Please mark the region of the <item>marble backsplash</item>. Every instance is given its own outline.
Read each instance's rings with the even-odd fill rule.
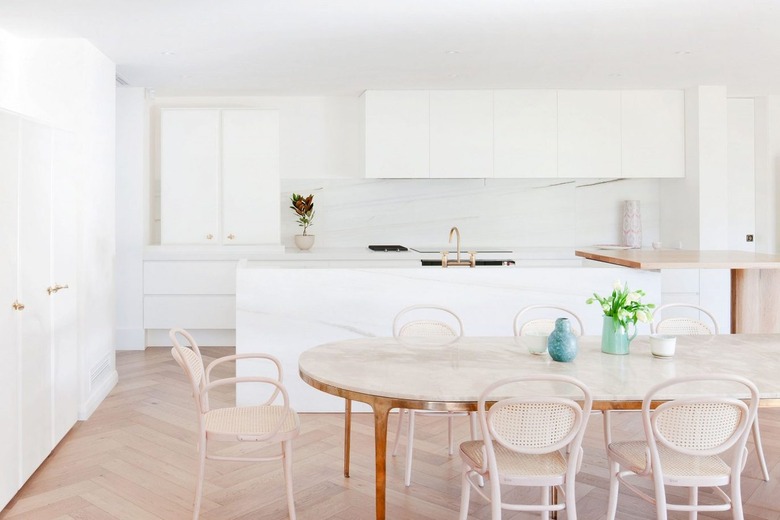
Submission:
[[[316,217],[308,232],[316,235],[316,247],[364,247],[369,244],[395,244],[442,247],[447,244],[449,228],[457,225],[461,231],[463,247],[580,247],[595,244],[620,244],[622,240],[622,207],[625,200],[639,200],[641,204],[643,248],[659,238],[659,205],[660,179],[380,179],[282,179],[282,241],[285,246],[293,247],[293,235],[301,233],[289,202],[290,193],[314,194]]]

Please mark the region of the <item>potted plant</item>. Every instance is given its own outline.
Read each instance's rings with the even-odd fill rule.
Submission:
[[[652,321],[652,314],[651,310],[656,305],[642,303],[641,299],[646,293],[641,290],[630,291],[627,284],[622,284],[618,279],[614,284],[612,294],[605,298],[595,293],[585,302],[589,304],[598,302],[604,314],[603,318],[602,341],[602,352],[610,354],[628,354],[630,341],[637,335],[636,326],[637,320],[646,323]],[[628,332],[629,324],[635,326],[632,336]]]
[[[303,233],[299,235],[295,235],[295,243],[298,248],[302,250],[309,250],[313,245],[315,236],[307,233],[308,227],[311,226],[315,214],[314,209],[313,195],[311,193],[307,198],[299,194],[293,193],[291,196],[291,204],[290,208],[293,209],[298,216],[297,221],[300,227],[303,227]]]

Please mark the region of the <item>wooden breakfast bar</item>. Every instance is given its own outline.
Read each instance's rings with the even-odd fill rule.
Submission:
[[[780,256],[767,254],[738,251],[654,250],[633,249],[623,250],[602,250],[584,249],[574,252],[577,256],[596,261],[632,268],[646,270],[675,269],[729,269],[731,274],[731,333],[780,333]]]

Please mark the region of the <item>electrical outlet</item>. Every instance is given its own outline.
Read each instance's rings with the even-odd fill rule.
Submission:
[[[746,237],[746,242],[753,242],[754,240],[754,235],[752,234],[747,234]]]

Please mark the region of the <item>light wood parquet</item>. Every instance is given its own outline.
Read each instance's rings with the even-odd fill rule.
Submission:
[[[166,347],[138,352],[117,352],[118,385],[88,421],[77,424],[1,514],[1,520],[114,520],[174,520],[190,518],[195,483],[196,453],[195,444],[196,418],[189,386]],[[343,416],[339,414],[303,414],[301,435],[294,444],[294,473],[297,513],[301,520],[369,520],[374,518],[373,433],[371,414],[355,414],[353,423],[351,479],[342,477]],[[446,421],[429,417],[418,418],[412,487],[403,486],[403,452],[396,458],[388,457],[388,519],[443,520],[457,518],[460,488],[460,460],[446,455]],[[281,465],[277,463],[254,464],[208,461],[202,516],[203,520],[273,520],[287,518]],[[780,409],[762,409],[760,414],[765,451],[772,474],[772,482],[763,483],[755,457],[751,454],[743,474],[746,520],[780,520]],[[580,520],[602,520],[605,515],[608,484],[600,417],[593,415],[585,442],[585,461],[577,482],[578,510]],[[650,506],[627,492],[621,494],[618,517],[622,519],[654,519]],[[634,437],[640,432],[636,414],[627,413],[616,419],[616,436]],[[473,497],[469,520],[489,519],[489,506],[478,497]],[[504,513],[505,520],[539,518],[531,513]],[[207,358],[229,354],[230,349],[204,348]],[[467,420],[458,421],[458,438],[465,439],[468,434]],[[702,520],[731,518],[730,513],[700,514]],[[513,496],[537,497],[535,492],[513,492]],[[233,395],[224,392],[217,400],[229,402]],[[226,366],[222,375],[229,375],[232,367]],[[394,431],[395,417],[391,418],[390,432]],[[237,449],[229,445],[224,452]]]

